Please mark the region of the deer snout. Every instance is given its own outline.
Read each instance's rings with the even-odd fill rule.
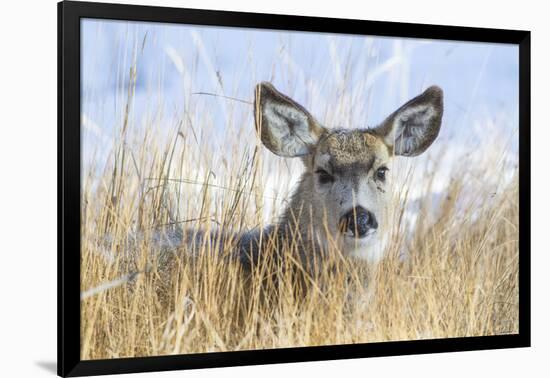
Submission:
[[[360,206],[357,206],[342,216],[339,223],[340,225],[340,231],[344,234],[358,238],[363,238],[377,229],[378,225],[375,215],[369,211]]]

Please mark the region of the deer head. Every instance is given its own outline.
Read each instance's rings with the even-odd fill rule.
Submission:
[[[322,240],[330,236],[337,239],[346,253],[362,257],[373,258],[372,252],[369,248],[382,239],[388,215],[389,193],[388,189],[392,158],[396,156],[414,157],[425,151],[437,138],[441,125],[443,110],[443,92],[439,87],[432,86],[400,107],[390,115],[377,127],[365,129],[330,129],[323,126],[302,106],[277,90],[269,83],[264,82],[257,85],[255,93],[255,125],[263,144],[273,153],[286,158],[301,157],[305,170],[286,214],[298,219],[298,227],[313,228],[315,235]]]

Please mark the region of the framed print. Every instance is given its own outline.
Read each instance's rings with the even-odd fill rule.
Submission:
[[[59,189],[58,375],[73,376],[518,347],[530,346],[530,33],[521,31],[77,2],[58,3]]]

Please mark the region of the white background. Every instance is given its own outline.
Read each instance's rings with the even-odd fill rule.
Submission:
[[[0,217],[1,225],[0,294],[0,375],[7,377],[29,377],[54,376],[56,355],[56,192],[57,133],[56,108],[57,85],[56,76],[56,2],[52,0],[3,2],[0,38]],[[532,214],[532,314],[532,348],[526,349],[453,353],[429,355],[216,369],[184,372],[187,377],[213,377],[221,375],[246,377],[311,376],[382,376],[433,377],[496,376],[500,377],[533,376],[549,376],[550,340],[550,296],[548,292],[550,276],[550,251],[546,244],[550,186],[549,161],[547,144],[550,133],[548,89],[550,85],[550,24],[544,1],[454,0],[375,1],[339,0],[334,2],[283,0],[272,2],[257,2],[250,0],[232,0],[133,1],[138,4],[349,18],[532,30]],[[180,377],[181,371],[138,376]]]

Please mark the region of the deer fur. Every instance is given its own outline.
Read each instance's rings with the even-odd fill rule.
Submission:
[[[390,114],[378,127],[361,129],[329,129],[320,124],[304,107],[280,92],[271,83],[263,82],[255,87],[255,128],[264,146],[273,153],[284,158],[301,158],[304,170],[287,207],[282,212],[278,221],[262,230],[257,229],[237,235],[221,231],[207,232],[200,230],[172,230],[156,238],[157,246],[168,251],[183,250],[187,256],[192,256],[207,243],[221,251],[229,251],[226,255],[239,261],[245,269],[249,270],[261,263],[265,257],[276,257],[284,249],[293,249],[300,262],[305,266],[311,266],[314,261],[322,263],[324,255],[330,246],[338,248],[344,256],[375,262],[382,258],[388,233],[389,177],[391,170],[391,160],[396,156],[412,157],[421,154],[434,142],[440,130],[443,112],[443,91],[434,85]],[[342,219],[358,224],[357,220],[353,221],[356,209],[363,214],[361,238],[356,237],[358,231],[350,228]]]

